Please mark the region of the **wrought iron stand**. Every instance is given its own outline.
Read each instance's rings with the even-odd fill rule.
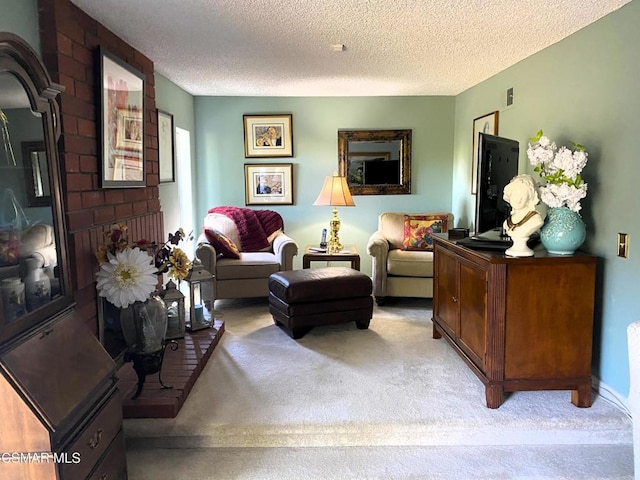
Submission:
[[[134,400],[139,396],[143,388],[146,376],[157,372],[160,383],[163,389],[170,389],[174,387],[163,384],[161,376],[161,369],[165,351],[168,345],[172,351],[177,350],[178,344],[174,339],[163,343],[161,350],[154,352],[141,354],[126,352],[124,358],[125,362],[133,361],[133,366],[138,378],[137,388],[135,394],[130,398]]]

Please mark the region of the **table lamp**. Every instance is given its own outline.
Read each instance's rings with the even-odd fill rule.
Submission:
[[[340,226],[340,220],[338,217],[337,206],[355,206],[355,204],[349,190],[345,177],[338,176],[336,171],[333,176],[326,177],[321,191],[313,205],[324,206],[333,206],[333,215],[330,221],[330,238],[327,245],[327,253],[339,253],[343,248],[339,240],[338,233]]]

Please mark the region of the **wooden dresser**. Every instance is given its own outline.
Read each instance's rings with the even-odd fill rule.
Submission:
[[[73,318],[74,312],[69,312],[48,323],[23,340],[0,350],[0,395],[2,407],[0,411],[0,451],[3,456],[0,466],[0,478],[39,480],[126,479],[126,462],[122,420],[121,401],[116,386],[116,365],[92,333]]]
[[[436,236],[434,264],[433,338],[444,336],[486,386],[486,407],[498,408],[504,400],[504,393],[525,390],[571,390],[571,400],[577,407],[591,406],[591,373],[596,257],[578,252],[571,256],[549,255],[542,246],[537,246],[534,257],[520,258],[507,257],[501,252],[485,250],[471,250],[441,236]]]

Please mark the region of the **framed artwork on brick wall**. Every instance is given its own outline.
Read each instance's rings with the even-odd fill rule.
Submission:
[[[146,172],[144,154],[144,126],[145,122],[144,107],[145,80],[143,74],[125,62],[109,53],[105,48],[98,48],[99,76],[100,134],[101,156],[101,188],[146,187]]]

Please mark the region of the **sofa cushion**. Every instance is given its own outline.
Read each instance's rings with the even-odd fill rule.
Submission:
[[[205,216],[203,226],[209,227],[222,233],[228,238],[241,250],[241,241],[235,224],[233,220],[225,215],[218,213],[209,213]]]
[[[320,268],[284,271],[277,272],[269,278],[269,288],[272,295],[289,304],[311,303],[318,302],[333,302],[339,299],[361,297],[370,297],[372,290],[372,282],[369,276],[351,268],[345,267],[326,267]]]
[[[242,279],[263,278],[267,279],[271,274],[280,271],[280,265],[277,258],[273,253],[265,252],[242,252],[239,259],[227,258],[221,258],[216,263],[216,280],[233,280]]]
[[[403,250],[424,250],[433,251],[433,244],[432,233],[443,233],[447,232],[448,215],[404,215],[404,222]]]
[[[427,251],[416,251],[397,249],[389,251],[387,262],[387,274],[393,276],[418,277],[433,277],[433,252]]]
[[[222,233],[219,231],[204,225],[203,230],[208,242],[216,249],[216,251],[224,257],[239,259],[240,257],[240,253],[235,243]]]
[[[404,232],[404,219],[405,215],[444,215],[448,217],[448,227],[453,225],[453,215],[447,212],[433,211],[428,211],[426,212],[385,212],[380,215],[378,221],[378,230],[386,238],[389,243],[390,249],[403,248]]]

